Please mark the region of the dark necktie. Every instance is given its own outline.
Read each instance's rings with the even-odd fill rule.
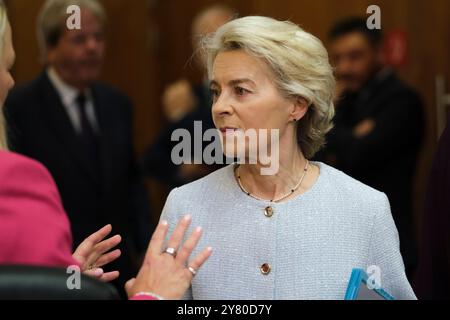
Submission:
[[[85,150],[89,160],[94,167],[98,174],[99,163],[100,161],[99,154],[99,149],[98,138],[95,132],[91,123],[88,118],[86,108],[86,97],[84,94],[80,94],[77,98],[76,101],[78,108],[80,119],[81,128],[80,137],[83,147]]]

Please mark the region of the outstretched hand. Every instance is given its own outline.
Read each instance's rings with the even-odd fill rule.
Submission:
[[[121,241],[121,235],[116,235],[108,239],[104,240],[112,231],[112,225],[107,225],[87,238],[81,243],[73,254],[73,258],[78,262],[83,273],[104,282],[109,282],[114,280],[119,277],[119,271],[105,272],[102,267],[112,262],[120,257],[121,251],[118,249],[111,251],[110,250],[117,246]]]
[[[185,216],[178,224],[171,236],[167,244],[167,248],[172,248],[176,251],[173,255],[166,253],[164,243],[169,227],[166,221],[161,222],[154,233],[147,251],[145,259],[137,277],[128,281],[125,288],[130,298],[139,293],[150,293],[155,294],[165,299],[174,300],[181,299],[189,287],[195,274],[212,254],[212,248],[206,248],[190,261],[189,259],[193,251],[197,246],[202,235],[202,228],[196,228],[188,239],[183,243],[184,236],[191,222],[191,216]]]

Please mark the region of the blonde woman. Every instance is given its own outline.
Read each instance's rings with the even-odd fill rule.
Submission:
[[[40,164],[30,159],[8,152],[5,135],[5,126],[2,115],[0,117],[0,264],[47,266],[66,268],[71,265],[78,265],[84,273],[104,281],[112,281],[120,275],[118,271],[104,272],[102,267],[117,259],[121,253],[118,249],[109,251],[120,243],[121,239],[119,235],[103,240],[111,231],[110,224],[86,239],[73,254],[71,253],[72,239],[69,222],[63,207],[55,183],[46,169]],[[186,265],[192,251],[198,242],[203,232],[198,228],[183,245],[182,240],[191,221],[189,215],[181,220],[178,227],[172,234],[171,241],[183,246],[182,252],[175,258],[164,251],[164,240],[168,227],[167,223],[161,222],[154,234],[146,255],[144,264],[136,278],[129,281],[126,287],[129,297],[133,299],[179,299],[187,289],[194,275],[191,270],[198,270],[211,253],[209,247],[189,262],[189,270]],[[2,112],[2,107],[8,93],[15,83],[9,71],[14,64],[15,54],[12,43],[11,28],[8,20],[4,3],[0,0],[0,116]]]
[[[231,165],[195,182],[171,191],[162,216],[173,227],[183,212],[192,212],[194,222],[203,226],[208,231],[202,241],[214,246],[215,253],[194,280],[186,298],[202,299],[343,299],[352,269],[374,266],[380,271],[381,285],[397,299],[415,299],[414,293],[405,275],[396,228],[391,215],[388,199],[385,195],[324,164],[307,161],[323,146],[325,134],[332,128],[334,80],[327,52],[320,41],[294,24],[265,17],[245,17],[227,23],[205,40],[204,47],[208,60],[207,66],[214,100],[212,112],[215,125],[220,130],[225,154],[232,156],[239,149],[247,151],[239,164]],[[279,134],[279,141],[259,145],[259,150],[279,149],[278,171],[271,175],[263,175],[264,163],[259,157],[255,164],[251,163],[249,143],[235,138],[251,129],[261,132],[264,128]]]

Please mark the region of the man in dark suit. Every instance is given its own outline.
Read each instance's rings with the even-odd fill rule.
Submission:
[[[5,107],[9,125],[10,143],[13,150],[35,159],[44,164],[52,174],[60,191],[63,203],[71,223],[75,246],[96,230],[105,225],[111,223],[116,232],[122,235],[121,257],[116,264],[110,267],[121,271],[118,288],[122,289],[124,282],[135,275],[138,255],[145,250],[151,230],[148,199],[134,160],[132,144],[132,107],[129,99],[116,90],[97,82],[101,69],[105,43],[103,35],[105,16],[103,9],[97,1],[63,0],[46,2],[39,17],[39,29],[41,44],[46,60],[46,68],[36,79],[12,91]],[[81,30],[69,30],[65,28],[66,7],[73,4],[81,6]]]
[[[368,30],[365,19],[351,18],[338,23],[331,32],[331,59],[336,69],[337,87],[336,115],[334,121],[335,126],[328,136],[327,146],[316,159],[330,163],[356,179],[387,194],[399,233],[401,250],[408,275],[410,280],[417,263],[416,243],[413,230],[412,189],[418,154],[422,141],[424,124],[422,103],[417,93],[399,79],[391,69],[383,67],[381,51],[382,35],[380,30]]]

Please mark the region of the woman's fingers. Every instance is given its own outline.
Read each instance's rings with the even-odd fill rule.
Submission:
[[[173,232],[171,237],[168,242],[168,246],[169,248],[173,248],[177,251],[180,246],[186,232],[191,222],[192,218],[190,215],[185,215],[178,224]]]
[[[95,266],[98,267],[102,267],[114,261],[120,257],[121,256],[121,252],[120,249],[117,249],[113,251],[103,255],[95,262]]]
[[[98,267],[97,260],[106,252],[107,252],[118,245],[121,241],[122,239],[120,235],[115,235],[117,236],[112,237],[97,244],[93,247],[91,252],[87,258],[87,261],[88,265],[94,264]]]
[[[198,271],[210,256],[211,256],[212,252],[212,248],[211,247],[207,247],[209,248],[206,248],[199,254],[189,263],[189,267],[191,267]]]
[[[104,253],[109,251],[113,248],[117,246],[122,240],[121,236],[120,235],[116,235],[112,237],[97,244],[94,249],[95,252],[100,255],[104,254]]]
[[[106,226],[89,236],[83,243],[85,243],[85,242],[92,245],[93,246],[101,241],[112,232],[112,226],[110,225],[106,225]]]
[[[100,281],[105,282],[110,282],[118,278],[120,274],[119,271],[111,271],[113,272],[104,273],[99,279]]]
[[[146,257],[150,255],[150,254],[157,255],[161,253],[163,249],[162,250],[163,246],[168,229],[168,222],[166,221],[161,221],[158,225],[155,231],[152,236],[146,255]]]
[[[181,264],[184,265],[187,261],[195,248],[197,245],[202,235],[202,227],[197,227],[189,238],[183,245],[176,257],[176,261]]]
[[[87,258],[87,256],[91,254],[93,248],[97,243],[101,241],[108,235],[109,235],[112,230],[112,226],[111,225],[107,225],[101,229],[88,237],[78,246],[75,252],[76,255],[82,257]]]
[[[84,272],[82,273],[85,275],[98,279],[100,279],[103,274],[104,274],[104,270],[101,268],[94,268],[96,269],[91,269]]]
[[[84,274],[91,277],[103,282],[110,282],[118,278],[120,274],[119,271],[114,271],[105,273],[103,269],[101,268],[98,268],[90,270],[84,272]]]
[[[202,228],[196,228],[188,238],[183,242],[186,232],[191,224],[192,216],[184,216],[180,221],[171,235],[167,245],[176,250],[180,247],[180,251],[174,259],[163,252],[165,241],[169,227],[167,221],[162,221],[158,226],[152,236],[145,260],[136,278],[128,281],[125,286],[127,293],[130,297],[137,293],[142,291],[153,292],[167,299],[180,299],[187,290],[192,279],[193,270],[189,271],[186,263],[198,244],[202,235]],[[207,259],[211,256],[212,248],[207,248],[194,258],[189,265],[189,266],[198,271]]]

